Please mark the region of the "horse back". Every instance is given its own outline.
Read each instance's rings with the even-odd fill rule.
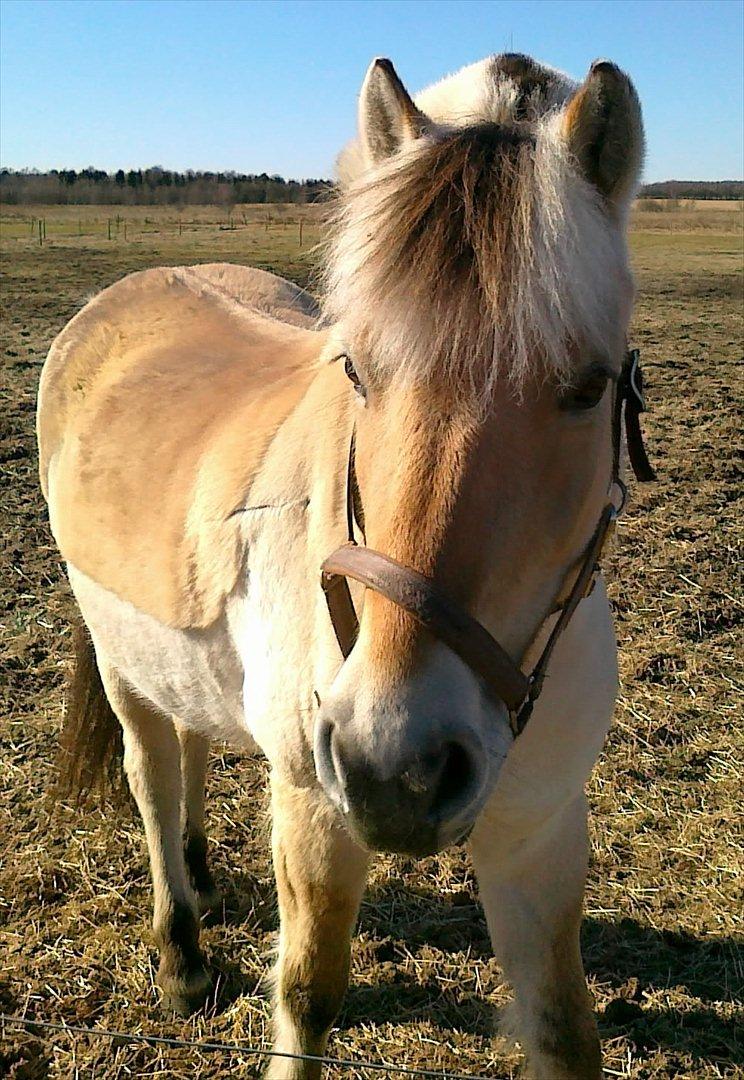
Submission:
[[[312,300],[296,286],[261,271],[217,264],[203,267],[160,268],[131,275],[99,294],[72,320],[53,343],[42,374],[38,412],[41,484],[49,505],[52,532],[65,559],[95,581],[169,626],[185,628],[211,625],[235,584],[242,560],[238,515],[273,437],[304,396],[315,377],[326,334],[310,328],[318,316]]]

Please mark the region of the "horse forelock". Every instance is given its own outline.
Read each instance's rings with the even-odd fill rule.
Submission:
[[[452,375],[486,401],[500,375],[519,387],[536,370],[569,383],[576,364],[589,353],[613,357],[622,338],[629,277],[623,232],[595,189],[580,176],[561,136],[562,107],[560,102],[540,115],[537,104],[551,99],[538,79],[509,98],[512,116],[525,118],[496,123],[483,121],[452,127],[442,126],[407,145],[384,164],[364,174],[340,191],[332,216],[325,280],[325,306],[330,317],[343,323],[350,340],[365,341],[365,362],[382,377],[400,372],[412,378]]]

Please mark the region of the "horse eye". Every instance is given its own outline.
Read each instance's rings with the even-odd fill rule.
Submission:
[[[366,389],[361,381],[352,361],[350,357],[346,356],[344,360],[344,370],[358,395],[366,400]]]
[[[584,377],[578,386],[571,388],[561,399],[560,407],[566,411],[586,411],[595,408],[603,397],[608,381],[608,376],[605,372],[594,371]]]

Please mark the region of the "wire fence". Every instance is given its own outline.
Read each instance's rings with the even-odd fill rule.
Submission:
[[[320,1055],[296,1054],[255,1047],[248,1045],[209,1041],[188,1040],[169,1037],[122,1032],[97,1027],[93,1028],[0,1013],[0,1023],[29,1030],[40,1028],[52,1032],[83,1036],[95,1039],[110,1039],[122,1043],[132,1043],[163,1047],[238,1054],[255,1058],[272,1057],[323,1064],[343,1069],[364,1069],[389,1075],[416,1077],[428,1080],[475,1080],[472,1074],[453,1073],[440,1070],[422,1069],[383,1062],[372,1062],[361,1059],[346,1059]]]
[[[111,217],[95,217],[88,215],[76,219],[68,214],[50,215],[47,236],[47,216],[3,216],[0,222],[0,238],[4,241],[22,242],[26,241],[43,248],[46,242],[81,243],[105,240],[114,244],[154,240],[161,241],[179,238],[185,243],[214,236],[215,233],[239,233],[255,240],[280,239],[289,243],[295,239],[300,249],[307,245],[307,240],[317,240],[322,227],[317,217],[302,213],[257,216],[253,214],[237,213],[220,214],[217,208],[212,216],[175,217],[164,213],[158,214],[155,207],[153,216]]]

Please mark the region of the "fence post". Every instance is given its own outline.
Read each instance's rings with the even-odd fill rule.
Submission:
[[[126,243],[127,239],[127,224],[124,220],[123,227],[124,240]]]
[[[108,237],[109,242],[112,238],[111,223],[111,218],[107,219]]]
[[[300,218],[299,223],[299,247],[302,248],[303,242],[303,220],[304,219]]]
[[[42,246],[43,244],[42,221],[40,217],[38,220],[38,227],[39,245]]]
[[[45,216],[42,220],[43,224],[43,237],[45,241],[46,239],[46,221]]]

